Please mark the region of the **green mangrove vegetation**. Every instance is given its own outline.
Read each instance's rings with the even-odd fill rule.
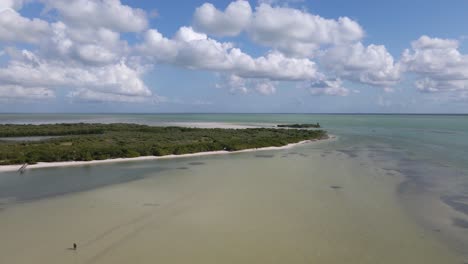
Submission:
[[[182,154],[221,150],[233,151],[237,150],[275,146],[281,146],[305,140],[326,138],[326,132],[322,130],[301,130],[266,128],[234,129],[210,129],[175,127],[157,127],[133,124],[93,124],[77,123],[72,124],[20,125],[0,125],[0,137],[61,136],[40,141],[0,141],[0,165],[46,162],[99,160],[115,158],[133,157],[154,155],[159,156],[174,154]]]

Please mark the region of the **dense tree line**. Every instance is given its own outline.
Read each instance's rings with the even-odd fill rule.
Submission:
[[[43,162],[100,160],[104,159],[124,157],[134,157],[152,155],[159,156],[171,154],[181,154],[220,150],[232,151],[250,148],[256,148],[272,146],[281,146],[303,140],[321,138],[326,136],[326,132],[319,130],[300,130],[261,128],[247,129],[209,129],[174,127],[156,127],[132,124],[80,124],[26,125],[0,125],[0,135],[13,137],[24,136],[63,136],[36,142],[0,141],[0,165]]]
[[[134,131],[147,132],[156,131],[158,127],[153,127],[144,125],[121,123],[106,124],[98,123],[63,123],[59,124],[42,124],[38,125],[28,124],[0,124],[0,137],[16,137],[39,136],[57,136],[74,135],[97,134],[102,134],[107,131]]]

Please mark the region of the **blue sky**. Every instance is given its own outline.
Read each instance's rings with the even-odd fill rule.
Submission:
[[[286,1],[185,1],[178,3],[171,1],[66,0],[0,0],[0,112],[256,112],[367,113],[371,112],[420,113],[468,113],[468,2],[464,1],[340,1],[336,0]]]

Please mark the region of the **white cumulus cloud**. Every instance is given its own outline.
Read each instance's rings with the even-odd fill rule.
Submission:
[[[82,100],[101,101],[133,102],[148,101],[155,96],[141,79],[146,66],[142,65],[129,54],[130,49],[126,41],[120,38],[120,32],[138,32],[146,29],[148,24],[145,11],[124,5],[118,0],[74,0],[66,1],[38,0],[45,5],[46,11],[55,10],[58,21],[49,23],[39,19],[24,17],[14,10],[21,8],[24,3],[29,1],[11,1],[2,2],[0,7],[6,7],[0,11],[0,42],[21,42],[33,44],[35,48],[30,50],[20,50],[10,47],[3,49],[9,58],[0,70],[1,97],[30,98],[50,98],[54,96],[57,89],[64,89],[69,91],[69,96]]]
[[[215,6],[210,3],[205,3],[196,9],[194,15],[194,25],[196,29],[206,33],[218,36],[234,36],[239,34],[250,22],[252,11],[251,7],[248,1],[242,0],[238,0],[229,4],[224,11],[217,10]]]
[[[276,49],[288,55],[301,56],[312,56],[323,45],[335,45],[357,41],[363,38],[365,32],[360,25],[355,21],[347,17],[341,17],[337,19],[326,19],[320,16],[309,13],[305,11],[287,7],[272,6],[267,3],[260,3],[253,12],[248,2],[240,0],[230,4],[224,11],[218,9],[210,3],[206,3],[196,9],[194,16],[194,26],[201,31],[212,35],[221,36],[234,36],[245,30],[253,41],[259,44]]]
[[[70,25],[78,27],[106,28],[117,31],[124,32],[138,32],[147,28],[148,24],[147,15],[145,11],[141,9],[131,7],[123,4],[118,0],[69,0],[65,1],[61,0],[40,0],[44,2],[48,9],[53,10],[57,10],[62,21]]]
[[[47,57],[78,62],[85,64],[100,65],[112,64],[117,62],[128,53],[128,44],[124,41],[120,40],[120,34],[105,28],[82,28],[70,27],[62,22],[56,22],[51,25],[52,31],[52,36],[48,39],[40,44],[40,50],[43,55]]]
[[[233,74],[225,74],[221,76],[220,81],[216,86],[218,88],[227,89],[230,93],[237,94],[247,94],[252,92],[256,92],[262,95],[271,95],[276,93],[276,89],[275,85],[277,82],[266,79],[247,78],[243,78]]]
[[[106,94],[110,97],[120,96],[130,98],[152,96],[151,92],[141,79],[142,73],[128,66],[124,61],[114,64],[98,67],[84,67],[78,64],[72,65],[59,61],[53,61],[40,58],[30,51],[24,50],[16,53],[9,51],[12,58],[6,67],[0,69],[0,83],[7,85],[8,89],[24,89],[21,91],[38,87],[47,87],[47,89],[68,89],[80,91],[87,89],[96,93]],[[105,96],[101,96],[101,100],[107,100]]]
[[[306,56],[311,56],[322,45],[334,45],[352,42],[359,40],[364,36],[364,31],[357,22],[346,17],[341,17],[336,20],[332,19],[326,19],[320,16],[311,14],[301,10],[285,7],[273,7],[267,4],[261,4],[256,9],[253,15],[252,23],[248,29],[249,34],[254,41],[260,44],[275,48],[287,54]]]
[[[276,88],[273,82],[268,80],[259,80],[255,85],[255,90],[259,93],[265,95],[271,95],[276,93]]]
[[[468,55],[462,54],[459,50],[459,44],[457,40],[447,39],[431,38],[427,36],[423,36],[412,43],[412,49],[405,50],[402,56],[401,61],[405,71],[413,73],[420,77],[415,83],[416,88],[424,92],[462,92],[468,90]]]
[[[366,84],[385,87],[394,85],[400,81],[401,75],[400,65],[394,61],[393,57],[386,49],[383,45],[372,45],[366,46],[359,42],[351,45],[341,45],[333,47],[325,51],[323,55],[321,55],[321,62],[327,69],[338,76],[349,80]]]
[[[9,99],[48,99],[55,98],[55,93],[52,89],[41,87],[24,87],[17,85],[0,85],[0,99],[4,98]]]
[[[309,91],[311,95],[318,96],[328,95],[329,96],[345,96],[349,95],[349,89],[345,88],[342,85],[342,81],[339,79],[333,80],[329,79],[331,80],[322,80],[309,83],[305,85],[305,88]]]
[[[234,94],[238,93],[242,94],[246,94],[250,91],[247,84],[247,80],[236,75],[232,74],[229,75],[224,75],[221,77],[221,81],[215,87],[220,88],[229,90],[229,92]]]
[[[45,21],[36,18],[32,19],[27,18],[22,16],[14,10],[9,8],[2,10],[0,7],[0,42],[17,42],[34,43],[38,43],[42,39],[48,37],[49,31],[49,24]]]
[[[0,3],[0,11],[6,9],[12,9],[17,10],[21,9],[23,5],[27,2],[29,1],[27,0],[1,0]]]
[[[206,71],[218,74],[223,77],[217,86],[234,93],[243,94],[255,93],[265,95],[276,94],[276,86],[282,82],[305,83],[305,88],[313,95],[345,96],[350,94],[350,90],[344,87],[343,81],[380,87],[387,92],[400,91],[394,88],[403,78],[405,73],[416,76],[415,87],[424,92],[444,92],[446,97],[465,97],[468,93],[468,55],[461,53],[458,40],[423,36],[411,43],[411,48],[404,51],[400,60],[396,61],[384,45],[364,44],[365,31],[358,22],[348,17],[328,18],[283,4],[289,1],[258,1],[255,7],[245,0],[232,1],[223,9],[219,9],[210,3],[205,3],[194,10],[192,26],[182,26],[171,36],[164,36],[155,28],[149,28],[148,12],[125,4],[118,0],[0,0],[0,39],[2,62],[0,66],[0,98],[50,99],[63,93],[74,99],[93,101],[134,102],[160,102],[173,100],[155,94],[143,81],[143,76],[153,65],[167,64],[186,69]],[[20,10],[30,2],[34,2],[44,8],[42,15],[47,15],[47,20],[24,15]],[[243,49],[245,39],[266,48],[262,54],[250,55]],[[228,41],[216,37],[230,37]],[[58,93],[59,88],[67,91]]]
[[[232,43],[226,42],[219,42],[208,37],[207,35],[195,32],[191,27],[182,27],[175,35],[175,37],[171,39],[166,38],[154,29],[147,31],[144,44],[140,45],[137,49],[143,54],[152,58],[157,62],[163,62],[177,65],[191,69],[199,69],[234,74],[240,77],[247,78],[266,78],[272,80],[287,80],[291,81],[309,79],[315,79],[319,74],[315,63],[307,58],[290,58],[279,52],[271,52],[263,56],[254,58],[235,47]]]

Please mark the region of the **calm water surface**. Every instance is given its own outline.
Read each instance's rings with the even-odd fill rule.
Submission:
[[[96,122],[103,123],[126,122],[154,125],[186,124],[190,126],[217,123],[269,127],[281,123],[319,123],[330,133],[338,136],[338,140],[281,151],[239,154],[204,158],[121,163],[90,166],[30,170],[21,176],[15,173],[0,173],[0,208],[6,209],[0,215],[6,215],[10,209],[44,198],[62,197],[66,194],[74,194],[146,182],[165,181],[167,175],[199,175],[200,181],[191,182],[190,188],[197,186],[213,196],[194,198],[201,203],[210,197],[227,203],[224,208],[255,215],[260,219],[266,215],[275,218],[283,225],[289,221],[298,221],[298,230],[281,230],[296,236],[301,233],[318,236],[313,226],[326,224],[319,221],[316,225],[300,222],[314,219],[314,212],[329,214],[323,207],[326,203],[316,204],[309,199],[330,199],[330,205],[343,206],[335,195],[350,195],[345,208],[351,208],[365,215],[375,215],[375,221],[384,223],[386,218],[404,219],[405,215],[418,226],[406,235],[401,233],[399,239],[414,242],[422,237],[431,238],[453,251],[459,258],[459,264],[468,259],[468,116],[460,115],[319,115],[297,114],[121,114],[117,115],[99,114],[86,115],[76,114],[1,114],[0,123],[31,123]],[[327,243],[337,246],[336,236],[350,243],[382,242],[383,246],[391,246],[392,239],[388,238],[387,244],[383,242],[390,233],[381,232],[378,224],[366,217],[354,215],[356,221],[368,221],[369,230],[364,231],[359,224],[354,225],[356,233],[340,229],[341,221],[331,221],[331,227],[322,226],[332,233],[337,232]],[[210,217],[187,214],[203,225],[217,217],[211,214],[219,212],[218,203],[205,208]],[[369,263],[392,263],[383,261],[375,262],[376,258],[389,256],[375,248],[375,253],[369,255]],[[206,190],[196,184],[208,186],[210,181],[218,183],[217,188],[226,194]],[[401,261],[405,253],[403,246],[399,250],[392,249],[396,255],[394,261]],[[368,263],[357,257],[360,247],[348,249],[353,250],[355,263]],[[290,219],[283,219],[273,212],[284,212],[290,214]],[[184,188],[187,179],[182,177],[175,189]],[[428,248],[415,249],[414,264],[419,262],[417,249],[422,252]],[[382,206],[388,204],[388,212],[380,212],[378,200]],[[280,259],[286,261],[291,251],[286,249]],[[236,200],[241,189],[245,189],[243,201]],[[253,208],[238,207],[241,201],[251,204]],[[332,261],[314,255],[307,258],[315,260]],[[245,176],[236,180],[236,167]],[[220,230],[226,231],[228,221],[224,219]],[[265,240],[259,239],[264,242],[273,238],[259,231]],[[271,204],[264,210],[254,206],[264,206],[269,200]],[[410,228],[402,219],[401,230]],[[323,256],[328,256],[330,248],[323,248]],[[338,213],[330,213],[329,217],[344,217]],[[317,192],[309,195],[306,185]],[[392,188],[387,197],[384,185]],[[299,254],[304,255],[307,250],[299,247]],[[283,175],[293,175],[289,183]],[[417,235],[410,233],[418,228],[422,229]],[[302,243],[314,243],[306,238],[302,238]],[[230,173],[223,173],[218,171],[232,168]],[[340,253],[342,258],[347,255],[346,250]],[[256,259],[260,262],[268,263],[267,259]],[[313,172],[321,177],[307,176]],[[360,231],[365,237],[355,237]],[[212,242],[218,241],[219,237],[212,237]],[[270,248],[276,248],[278,244],[270,244]],[[285,248],[292,249],[293,245],[287,244]],[[230,216],[233,211],[223,212]],[[266,246],[257,250],[268,250]],[[226,181],[217,182],[219,177]],[[396,213],[400,208],[403,215]],[[241,214],[240,220],[247,221]],[[180,228],[188,228],[180,223]]]

